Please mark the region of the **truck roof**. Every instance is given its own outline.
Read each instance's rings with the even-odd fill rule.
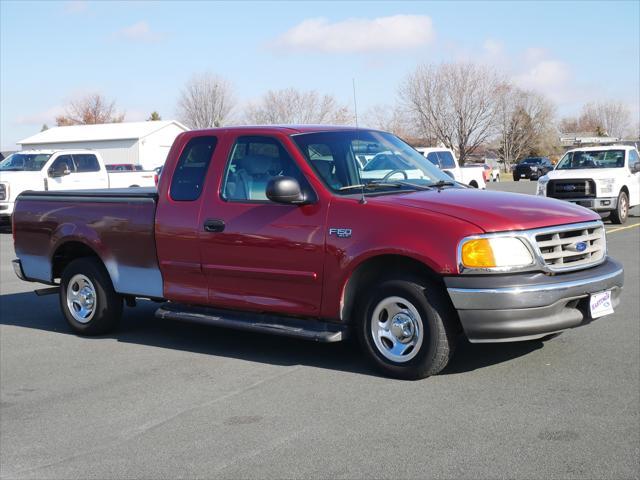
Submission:
[[[634,150],[635,148],[634,146],[618,144],[613,144],[615,145],[598,146],[584,147],[580,147],[568,150],[566,153],[576,151],[592,151],[615,150]]]
[[[25,149],[14,152],[20,154],[47,154],[51,155],[62,152],[67,153],[93,153],[93,154],[97,153],[95,150],[78,148],[80,149]]]
[[[200,131],[223,132],[227,131],[232,132],[248,130],[253,131],[260,131],[266,133],[278,133],[291,134],[312,133],[330,131],[352,131],[357,129],[366,130],[377,130],[377,129],[340,125],[268,125],[256,126],[247,125],[243,126],[236,126],[222,127],[200,130]]]

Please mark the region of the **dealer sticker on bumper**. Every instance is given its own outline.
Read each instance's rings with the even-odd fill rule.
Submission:
[[[590,309],[591,317],[595,319],[605,315],[611,314],[614,312],[613,308],[611,295],[611,291],[599,292],[601,293],[592,294],[590,297]]]

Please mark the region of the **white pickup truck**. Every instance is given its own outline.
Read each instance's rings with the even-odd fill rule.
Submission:
[[[453,178],[457,182],[471,186],[471,187],[485,189],[486,185],[484,177],[482,164],[476,167],[461,168],[452,150],[445,148],[417,147],[416,150],[423,154],[429,161]]]
[[[10,217],[13,212],[16,197],[24,191],[65,190],[115,188],[140,187],[150,187],[155,186],[155,172],[138,171],[108,172],[99,153],[91,150],[25,150],[14,153],[0,163],[0,220],[4,217]]]
[[[623,145],[587,147],[568,150],[554,169],[538,179],[537,194],[543,196],[566,200],[591,209],[602,214],[607,214],[614,223],[623,224],[627,219],[630,208],[640,204],[640,157],[635,147]]]

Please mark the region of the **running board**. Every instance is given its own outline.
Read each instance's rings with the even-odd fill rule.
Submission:
[[[234,329],[253,331],[326,343],[338,342],[344,340],[347,336],[346,326],[312,319],[303,319],[265,314],[213,309],[204,307],[196,307],[170,303],[166,303],[156,310],[155,317],[162,319],[177,320],[194,322]]]

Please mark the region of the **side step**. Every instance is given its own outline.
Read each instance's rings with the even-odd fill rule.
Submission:
[[[228,328],[253,331],[276,335],[292,337],[325,343],[339,342],[347,337],[347,326],[311,319],[303,319],[265,314],[214,309],[205,307],[198,307],[169,303],[165,303],[156,311],[155,316],[162,319],[189,321]]]

